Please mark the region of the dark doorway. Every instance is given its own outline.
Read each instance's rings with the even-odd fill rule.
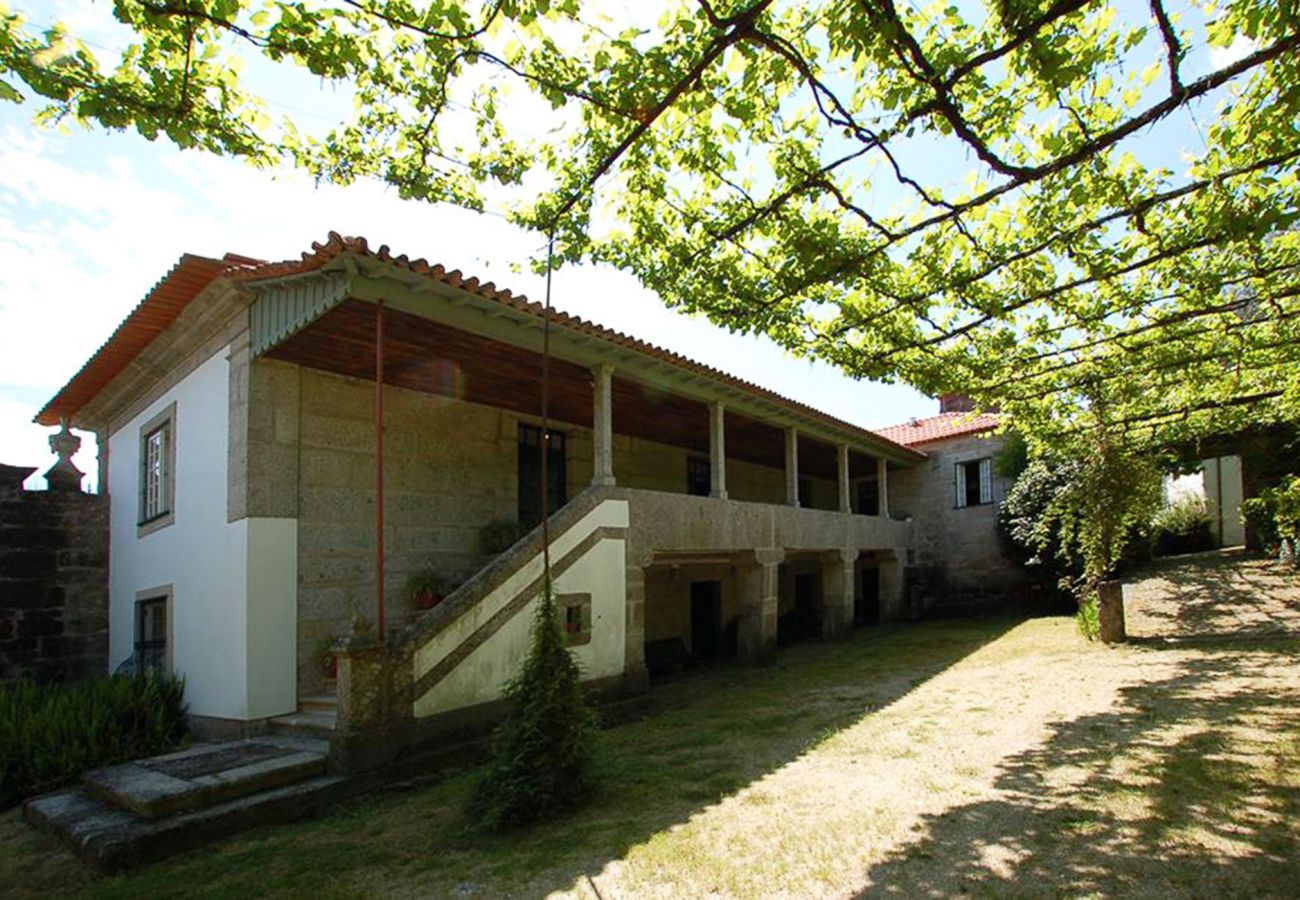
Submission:
[[[858,501],[856,513],[860,515],[875,516],[879,515],[879,483],[873,479],[866,479],[858,482]]]
[[[784,644],[820,636],[820,578],[814,574],[795,574],[793,581],[793,606],[778,620],[778,644]]]
[[[727,656],[722,622],[721,583],[717,581],[692,581],[690,585],[690,595],[691,659],[698,661],[710,661]]]
[[[518,427],[518,522],[523,529],[528,530],[540,524],[542,517],[542,431],[539,427],[520,423]],[[548,507],[552,514],[567,502],[566,444],[564,432],[551,430],[548,463]]]
[[[861,578],[861,590],[855,598],[854,609],[854,627],[878,625],[880,621],[880,569],[875,566],[863,567]]]

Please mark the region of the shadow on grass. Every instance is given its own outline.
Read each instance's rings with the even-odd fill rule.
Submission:
[[[761,670],[734,664],[672,680],[652,690],[652,714],[645,719],[602,733],[598,757],[601,790],[584,808],[556,820],[505,835],[485,836],[466,833],[459,812],[472,772],[439,783],[352,804],[326,818],[287,828],[263,829],[203,851],[92,885],[92,895],[131,896],[155,889],[174,896],[313,895],[317,898],[395,893],[434,896],[533,896],[585,883],[635,846],[795,759],[825,737],[886,706],[1014,627],[1019,620],[991,618],[864,630],[845,642],[796,645],[782,650],[775,664]]]
[[[1005,798],[972,803],[925,819],[920,831],[924,836],[866,873],[867,895],[919,897],[967,893],[1000,895],[1293,896],[1300,882],[1300,735],[1296,719],[1297,691],[1262,685],[1271,669],[1294,666],[1299,644],[1284,640],[1266,648],[1252,642],[1183,661],[1174,677],[1122,689],[1114,710],[1057,724],[1044,746],[1006,759],[995,782]]]

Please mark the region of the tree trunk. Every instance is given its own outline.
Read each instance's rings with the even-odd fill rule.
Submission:
[[[1098,584],[1098,624],[1100,640],[1104,643],[1120,643],[1126,641],[1126,633],[1122,589],[1122,584],[1118,581],[1108,581]]]

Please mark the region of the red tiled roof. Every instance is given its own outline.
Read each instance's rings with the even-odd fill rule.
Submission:
[[[877,434],[897,443],[910,447],[956,437],[976,434],[992,430],[1001,423],[1001,417],[995,414],[985,413],[952,412],[922,419],[914,419],[909,422],[876,430]]]
[[[62,418],[70,419],[137,356],[148,344],[172,323],[189,302],[221,274],[258,262],[228,253],[221,261],[185,253],[169,272],[158,282],[97,351],[54,397],[33,418],[38,425],[58,425]]]
[[[57,425],[61,417],[71,418],[157,336],[203,288],[221,274],[242,281],[260,281],[309,273],[348,253],[372,257],[541,318],[547,314],[543,305],[460,272],[403,255],[393,256],[387,244],[372,252],[365,237],[345,237],[331,230],[325,243],[312,242],[311,252],[304,252],[299,260],[267,262],[228,252],[221,261],[186,255],[158,284],[68,384],[38,413],[35,422],[44,425]],[[707,365],[586,320],[552,309],[550,322],[699,373],[812,416],[829,425],[875,442],[882,440],[919,459],[923,456],[885,433],[862,428]]]

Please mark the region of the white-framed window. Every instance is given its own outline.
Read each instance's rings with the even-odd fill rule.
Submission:
[[[960,508],[993,503],[992,484],[991,458],[980,459],[955,463],[955,507]]]
[[[171,645],[172,587],[168,585],[138,592],[136,597],[133,651],[135,672],[156,671],[170,671],[172,666]]]
[[[175,436],[176,410],[174,402],[143,425],[140,430],[140,486],[138,534],[142,536],[172,523],[174,518],[175,482]]]

